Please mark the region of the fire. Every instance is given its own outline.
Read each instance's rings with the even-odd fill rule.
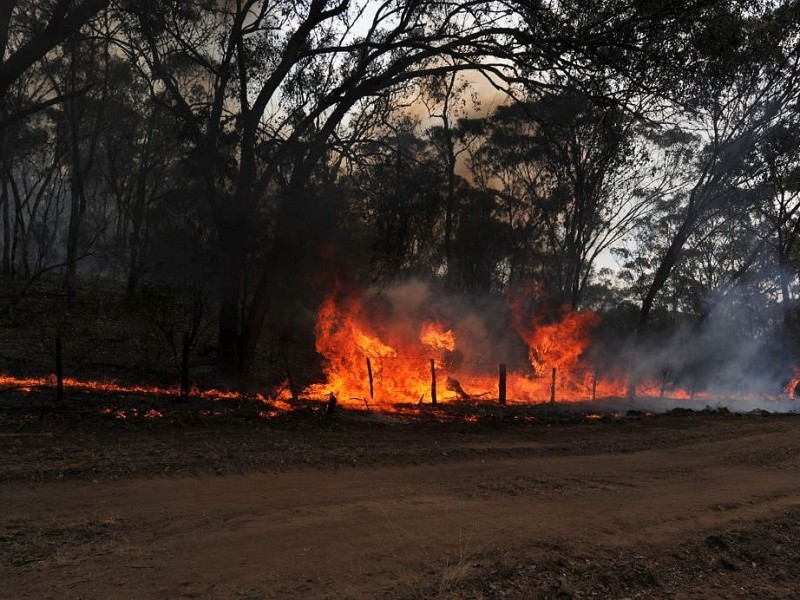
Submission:
[[[589,333],[592,328],[597,325],[599,319],[596,313],[590,312],[565,312],[564,316],[559,320],[546,325],[535,323],[529,331],[524,329],[520,332],[529,346],[529,357],[531,365],[537,375],[545,375],[548,368],[555,368],[559,370],[573,370],[579,366],[581,357],[590,341]]]
[[[501,396],[501,380],[508,403],[574,402],[626,396],[626,382],[601,374],[587,357],[592,330],[599,322],[598,314],[564,309],[546,319],[539,317],[525,319],[519,305],[512,306],[507,320],[516,326],[509,331],[495,332],[475,314],[451,320],[433,320],[431,312],[441,316],[441,302],[435,312],[421,294],[412,312],[379,296],[333,294],[323,301],[319,309],[315,331],[317,352],[322,356],[325,381],[304,388],[303,397],[318,401],[331,400],[331,393],[342,406],[360,409],[405,410],[398,406],[458,401],[497,401]],[[86,381],[65,377],[62,384],[67,391],[119,395],[128,394],[179,397],[182,392],[176,387],[124,385],[114,381]],[[250,396],[231,391],[191,389],[189,396],[212,400],[253,400],[269,407],[258,415],[266,419],[272,411],[292,409],[287,383],[271,395],[261,394]],[[690,391],[668,387],[665,375],[660,379],[639,382],[637,397],[667,398],[702,401],[711,400],[707,390]],[[23,391],[56,387],[55,377],[21,378],[0,375],[0,388],[14,388]],[[164,416],[156,409],[143,411],[103,408],[100,413],[122,419],[139,416],[152,420]],[[783,399],[800,397],[800,368],[785,389]],[[492,333],[504,343],[492,346]]]
[[[169,387],[138,385],[125,385],[112,380],[96,381],[64,377],[63,382],[64,389],[79,392],[97,392],[107,394],[111,394],[179,397],[182,391],[177,387]],[[52,375],[45,377],[17,377],[5,375],[0,375],[0,388],[7,388],[18,389],[24,392],[29,392],[37,389],[52,388],[56,386],[56,378]],[[246,396],[238,392],[213,389],[201,390],[194,387],[190,391],[190,396],[211,400],[234,400],[253,399],[259,402],[266,403],[267,399],[265,395]],[[151,414],[150,418],[158,418]]]
[[[466,400],[498,397],[498,363],[484,359],[475,360],[483,351],[470,345],[451,324],[424,318],[415,322],[406,315],[401,318],[369,309],[371,298],[360,295],[328,297],[319,308],[316,330],[316,349],[324,358],[325,383],[310,386],[304,391],[308,396],[320,398],[332,393],[344,404],[389,407],[397,403],[432,402],[435,392],[438,401]],[[546,324],[535,322],[518,332],[529,348],[530,369],[523,363],[508,371],[506,387],[508,398],[517,401],[538,402],[550,400],[555,389],[559,400],[588,400],[598,384],[593,381],[593,370],[582,362],[584,352],[589,343],[589,332],[599,319],[595,314],[565,311],[560,319]],[[553,368],[557,371],[555,385],[552,376]],[[614,391],[624,390],[624,386],[616,385]]]
[[[326,360],[324,371],[327,377],[327,383],[312,386],[306,391],[309,395],[320,397],[332,393],[342,402],[355,401],[359,403],[375,399],[376,383],[380,383],[381,396],[398,395],[406,399],[418,399],[430,389],[424,371],[416,369],[406,361],[399,359],[397,351],[390,341],[382,338],[365,317],[363,306],[357,297],[346,298],[339,307],[333,297],[328,297],[319,308],[316,330],[316,349]],[[370,389],[370,372],[372,379],[372,389]]]
[[[800,398],[800,368],[797,368],[794,373],[793,377],[786,386],[784,390],[788,397],[795,399]]]
[[[486,356],[486,345],[491,345],[491,331],[476,335],[475,319],[461,318],[452,323],[436,320],[425,314],[426,302],[417,302],[413,317],[399,304],[390,306],[380,298],[362,294],[328,296],[319,309],[316,330],[316,348],[324,360],[325,382],[304,389],[306,397],[322,399],[332,394],[345,406],[397,410],[397,404],[431,403],[435,394],[438,402],[483,400],[496,402],[500,394],[499,371],[504,370],[507,402],[526,403],[588,401],[603,398],[624,398],[627,394],[626,380],[599,372],[587,356],[592,331],[599,321],[597,313],[564,308],[548,317],[525,318],[519,301],[511,306],[516,335],[528,352],[518,356],[505,346],[494,356]],[[676,389],[657,378],[639,382],[636,397],[707,402],[713,400],[707,390]],[[785,390],[791,397],[800,383],[800,372]]]
[[[432,348],[442,349],[453,352],[456,348],[455,336],[452,330],[445,329],[443,325],[434,321],[426,321],[422,323],[419,339],[421,343]]]

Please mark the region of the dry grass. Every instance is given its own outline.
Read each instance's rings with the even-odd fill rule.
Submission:
[[[94,560],[98,557],[122,551],[127,541],[124,535],[125,524],[112,515],[100,519],[67,523],[58,521],[44,523],[31,521],[22,515],[10,515],[0,528],[0,563],[6,568],[33,568],[37,566],[61,566]]]

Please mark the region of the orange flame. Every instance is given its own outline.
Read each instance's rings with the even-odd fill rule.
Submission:
[[[784,389],[785,392],[789,398],[796,398],[800,397],[800,368],[797,368],[794,373],[793,377],[789,382]]]
[[[547,368],[555,368],[559,370],[572,370],[579,366],[581,356],[589,344],[589,332],[600,320],[595,312],[570,312],[565,310],[561,320],[546,325],[536,324],[528,332],[523,329],[520,333],[529,346],[529,358],[534,371],[539,375],[545,375]]]
[[[63,382],[64,389],[80,392],[98,392],[108,394],[134,394],[176,397],[181,396],[181,390],[177,387],[167,387],[140,385],[124,385],[112,380],[98,381],[84,380],[68,377],[64,377]],[[5,375],[0,375],[0,387],[14,388],[26,392],[38,389],[56,387],[56,378],[52,375],[45,377],[16,377]],[[264,403],[268,402],[267,397],[261,394],[247,396],[239,392],[214,389],[207,389],[203,390],[193,387],[190,391],[190,396],[211,400],[239,400],[250,399]]]
[[[457,347],[458,331],[440,322],[429,320],[409,324],[370,316],[359,295],[337,299],[328,296],[319,309],[316,330],[316,349],[324,358],[325,383],[310,386],[304,392],[313,397],[323,397],[332,392],[340,402],[389,407],[395,403],[432,401],[434,375],[438,401],[480,398],[496,398],[498,393],[497,363],[485,360],[479,363],[458,360],[464,356],[451,356]],[[558,370],[556,385],[558,399],[567,401],[588,400],[597,385],[592,380],[592,369],[581,360],[589,341],[589,331],[598,321],[597,314],[591,313],[566,312],[560,320],[544,325],[535,323],[520,334],[528,344],[532,370],[520,369],[508,372],[507,397],[518,401],[537,402],[550,400],[552,389],[551,368]],[[472,348],[470,356],[480,355],[480,349]],[[625,390],[622,385],[614,385],[614,392]],[[602,391],[610,393],[609,385]],[[432,359],[435,373],[431,373]]]
[[[422,323],[419,339],[421,343],[432,348],[441,349],[449,351],[454,351],[456,347],[455,335],[452,330],[446,330],[442,324],[432,321],[426,321]]]

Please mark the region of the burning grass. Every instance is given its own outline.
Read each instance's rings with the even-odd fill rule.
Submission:
[[[457,402],[437,405],[397,404],[390,413],[340,407],[331,414],[325,402],[303,401],[283,407],[250,398],[214,400],[199,395],[182,401],[174,397],[67,390],[63,404],[56,403],[50,389],[34,389],[28,392],[17,390],[0,395],[0,481],[84,478],[123,478],[163,474],[232,473],[302,467],[384,464],[414,464],[500,455],[514,456],[541,453],[617,452],[656,446],[672,436],[676,427],[693,440],[707,438],[713,429],[735,419],[745,419],[749,427],[768,432],[771,423],[791,417],[758,411],[748,418],[720,409],[680,409],[662,415],[611,405],[600,411],[597,404],[551,404],[499,406],[488,402]],[[569,431],[570,443],[560,437]]]
[[[523,404],[554,402],[616,401],[629,394],[626,370],[612,367],[614,360],[605,360],[603,368],[592,353],[592,330],[600,323],[597,313],[562,309],[548,315],[525,319],[519,302],[508,308],[507,322],[491,329],[484,315],[440,305],[425,286],[409,289],[401,288],[381,294],[335,292],[325,299],[318,311],[316,325],[316,350],[323,359],[324,382],[307,386],[302,394],[317,399],[333,394],[341,404],[391,411],[398,405],[485,400]],[[702,389],[695,380],[686,388],[670,369],[663,368],[659,377],[647,379],[637,372],[636,398],[646,401],[651,410],[670,409],[678,401],[727,404],[739,410],[751,410],[766,403],[773,409],[783,401],[785,410],[793,409],[797,376],[781,390],[774,386],[761,392],[730,384]],[[288,390],[280,397],[289,398]]]
[[[436,399],[437,404],[462,405],[497,405],[502,399],[516,407],[555,402],[576,404],[577,409],[600,413],[633,410],[664,411],[680,406],[696,409],[720,404],[745,412],[758,408],[774,411],[796,410],[795,394],[800,387],[800,370],[780,391],[774,386],[761,394],[734,384],[724,389],[687,383],[667,368],[654,378],[641,377],[635,401],[627,400],[627,383],[624,370],[613,370],[614,357],[600,359],[594,334],[599,315],[562,309],[530,317],[517,301],[511,306],[469,306],[452,297],[442,296],[423,284],[410,282],[382,292],[334,290],[319,307],[316,323],[316,357],[307,356],[312,344],[289,348],[279,361],[261,356],[255,369],[260,386],[249,392],[221,389],[227,384],[211,373],[213,350],[197,348],[190,358],[191,399],[215,403],[197,414],[203,418],[236,410],[265,419],[300,408],[319,408],[334,395],[340,408],[412,416]],[[139,361],[125,340],[139,344],[131,333],[149,330],[140,314],[135,320],[129,306],[103,289],[79,301],[65,331],[65,388],[71,395],[92,394],[141,399],[135,410],[112,404],[100,408],[117,420],[146,419],[157,422],[172,409],[163,399],[180,400],[178,385],[180,364],[164,365],[175,347],[177,332],[148,333],[149,344],[139,348],[149,356],[162,356],[158,371]],[[0,375],[0,392],[45,392],[55,387],[55,377],[43,374],[53,367],[53,335],[65,325],[47,320],[59,310],[40,301],[29,306],[31,323],[7,328],[0,340],[0,357],[10,375]],[[161,335],[171,350],[158,349],[155,340]],[[453,408],[443,419],[462,410]]]

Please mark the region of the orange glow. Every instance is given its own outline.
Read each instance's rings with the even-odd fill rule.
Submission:
[[[364,294],[334,294],[325,299],[319,307],[315,331],[317,352],[322,356],[325,381],[307,386],[300,396],[325,403],[332,393],[340,405],[348,408],[402,411],[433,402],[433,380],[438,403],[461,401],[496,402],[499,396],[498,363],[505,363],[507,403],[575,402],[626,397],[626,381],[602,376],[587,357],[592,331],[599,321],[597,313],[574,311],[564,308],[548,318],[523,318],[520,304],[512,307],[516,332],[496,332],[505,342],[494,348],[488,325],[473,315],[462,316],[452,322],[434,320],[424,313],[427,305],[420,302],[416,317],[402,306],[396,307],[382,297],[370,297]],[[288,382],[270,394],[247,395],[232,391],[190,389],[190,397],[212,400],[253,400],[267,406],[258,416],[267,419],[272,413],[293,409]],[[73,392],[181,397],[178,387],[125,385],[112,381],[85,381],[64,377],[64,389]],[[707,391],[665,390],[661,380],[639,382],[637,398],[715,401]],[[9,387],[25,391],[55,387],[55,377],[21,378],[0,375],[0,389]],[[154,420],[163,416],[160,410],[101,408],[100,413],[123,419],[138,417]],[[800,384],[800,368],[786,388],[782,401],[793,397]],[[753,401],[766,399],[766,395],[752,396]],[[600,415],[590,414],[586,419],[597,419]],[[749,399],[738,394],[736,400]]]
[[[316,330],[316,348],[324,359],[325,382],[309,386],[303,392],[306,397],[322,399],[333,393],[341,404],[354,408],[379,408],[385,410],[397,410],[399,404],[430,403],[432,398],[431,360],[435,366],[437,401],[444,402],[463,400],[496,401],[499,393],[497,363],[504,359],[485,356],[485,348],[475,346],[469,335],[460,335],[458,325],[421,318],[416,322],[405,314],[397,318],[391,311],[369,310],[371,299],[357,294],[339,297],[329,296],[319,308]],[[591,341],[591,331],[600,322],[597,313],[574,311],[564,308],[548,320],[537,318],[526,320],[521,316],[521,306],[513,306],[517,333],[527,346],[528,364],[507,365],[506,396],[509,403],[547,403],[554,395],[557,402],[573,402],[607,398],[624,398],[627,393],[627,381],[601,376],[585,355]],[[669,389],[665,396],[672,400],[712,401],[708,392]],[[642,381],[637,390],[637,397],[655,399],[664,395],[661,381]],[[372,391],[369,378],[370,368],[372,372]],[[793,384],[800,384],[800,373]]]
[[[438,401],[447,401],[498,397],[497,364],[485,359],[478,363],[457,359],[463,355],[480,356],[484,349],[463,347],[458,331],[448,324],[430,320],[414,323],[407,320],[375,317],[366,307],[360,295],[352,295],[341,298],[328,297],[319,308],[316,330],[316,349],[324,358],[325,383],[312,385],[304,391],[307,396],[321,398],[333,393],[345,405],[390,407],[397,403],[430,403],[432,398],[431,359],[435,365]],[[593,387],[607,395],[624,394],[624,385],[608,383],[595,385],[591,365],[584,364],[582,356],[589,343],[589,332],[599,319],[595,313],[565,312],[560,320],[544,325],[535,322],[519,333],[528,344],[531,367],[507,372],[507,398],[512,401],[533,402],[547,401],[551,398],[552,368],[556,368],[556,396],[559,401],[590,400]],[[373,375],[373,385],[370,393],[369,367]]]
[[[182,391],[177,387],[168,388],[166,387],[139,385],[123,385],[112,380],[100,381],[89,381],[66,377],[63,380],[64,389],[77,392],[97,392],[111,394],[180,397]],[[25,392],[29,392],[35,389],[52,388],[56,386],[56,378],[52,375],[45,377],[16,377],[4,375],[0,375],[0,387],[15,388]],[[238,392],[213,389],[200,390],[194,386],[190,391],[190,396],[211,400],[243,400],[247,399],[267,403],[267,398],[263,395],[247,396]],[[108,409],[100,409],[104,411]]]
[[[790,381],[784,389],[785,392],[789,398],[796,398],[800,397],[800,368],[795,370],[794,375]]]
[[[528,330],[522,327],[520,333],[527,343],[529,348],[529,357],[532,368],[537,375],[546,375],[547,369],[572,370],[580,366],[580,358],[590,342],[590,331],[599,321],[597,314],[592,312],[565,312],[564,316],[558,321],[545,325],[536,323]]]
[[[446,329],[442,324],[432,321],[426,321],[422,323],[419,339],[421,343],[432,348],[441,349],[449,351],[454,351],[456,347],[455,336],[453,331]]]

